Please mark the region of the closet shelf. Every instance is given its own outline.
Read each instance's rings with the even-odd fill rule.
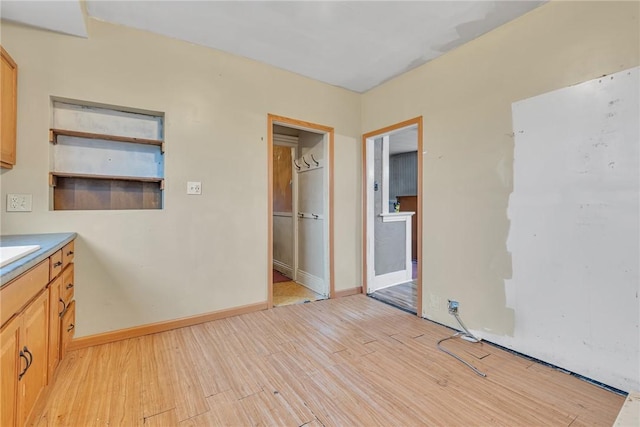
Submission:
[[[87,174],[62,172],[50,172],[50,186],[56,186],[56,178],[71,178],[88,179],[111,180],[145,182],[160,183],[160,189],[164,189],[164,179],[157,177],[134,177],[128,176],[106,175]]]
[[[114,141],[117,142],[143,144],[157,146],[161,147],[161,152],[164,153],[164,141],[160,140],[131,137],[85,132],[61,129],[57,129],[51,128],[49,136],[49,141],[54,144],[57,144],[57,138],[59,135],[66,136],[90,139]]]

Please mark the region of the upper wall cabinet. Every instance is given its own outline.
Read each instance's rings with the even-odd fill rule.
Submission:
[[[12,168],[16,163],[16,136],[17,114],[17,65],[8,53],[0,45],[1,57],[0,82],[0,167],[5,168]]]

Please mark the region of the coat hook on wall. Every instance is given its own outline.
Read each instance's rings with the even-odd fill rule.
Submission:
[[[304,157],[303,155],[302,159],[305,164],[306,164],[307,168],[310,168],[310,163],[308,163]]]
[[[313,219],[317,220],[319,217],[317,214],[313,214],[312,212]]]
[[[293,161],[295,166],[297,170],[299,170],[302,168],[296,163],[298,162],[294,159]]]
[[[311,158],[313,162],[314,162],[316,166],[319,166],[319,162],[314,158],[313,154],[311,154]]]

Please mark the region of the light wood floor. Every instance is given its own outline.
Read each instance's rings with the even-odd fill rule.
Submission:
[[[425,425],[467,426],[505,425],[510,426],[556,426],[611,425],[623,403],[624,398],[565,374],[521,358],[486,344],[473,344],[459,340],[448,341],[445,345],[487,373],[487,378],[481,378],[453,358],[436,349],[437,339],[451,335],[451,331],[362,295],[276,308],[181,329],[71,352],[63,363],[48,398],[40,403],[34,421],[36,425],[101,426],[245,426],[254,425],[277,426],[402,426]]]
[[[285,282],[273,283],[273,304],[276,306],[281,306],[293,304],[297,304],[314,301],[322,299],[322,296],[294,281],[289,281]]]

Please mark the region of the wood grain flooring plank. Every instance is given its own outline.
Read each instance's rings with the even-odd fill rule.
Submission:
[[[278,425],[338,426],[413,425],[474,426],[611,425],[624,401],[622,397],[569,375],[485,343],[478,345],[460,341],[447,341],[447,346],[488,374],[486,378],[480,377],[452,357],[438,350],[437,341],[453,334],[452,330],[416,317],[362,295],[276,308],[134,339],[71,352],[60,366],[56,381],[43,402],[39,402],[33,424],[80,426],[106,425],[219,426]]]
[[[301,425],[315,418],[313,414],[309,409],[304,400],[305,396],[298,393],[292,388],[290,384],[300,383],[301,379],[305,378],[309,375],[302,369],[299,369],[300,366],[295,359],[286,353],[282,353],[274,354],[264,358],[254,359],[252,365],[248,367],[257,380],[265,393],[271,394],[279,400],[281,405],[287,408],[296,421],[297,425]],[[291,369],[292,366],[298,369]]]
[[[227,391],[207,398],[208,407],[212,408],[207,412],[183,421],[176,425],[180,427],[191,427],[212,426],[229,427],[248,426],[252,425],[250,420],[247,416],[240,402],[232,391]]]
[[[255,377],[246,366],[250,364],[253,359],[251,355],[236,355],[226,360],[233,375],[229,378],[231,383],[231,388],[235,393],[237,398],[240,399],[262,391],[262,389]]]
[[[167,355],[171,348],[164,348],[163,334],[154,334],[146,336],[140,338],[140,344],[145,350],[145,356],[142,360],[141,376],[142,378],[142,414],[145,419],[153,416],[176,408],[174,396],[177,392],[173,379],[174,375],[172,372],[173,368]]]
[[[101,380],[110,385],[107,389],[109,394],[108,419],[108,425],[119,425],[134,426],[141,425],[144,421],[141,414],[142,398],[141,378],[139,374],[141,368],[142,352],[139,339],[134,339],[119,342],[120,346],[114,351],[108,347],[104,349],[109,356],[109,364],[106,370],[107,375]],[[120,374],[115,378],[109,377],[114,371]]]
[[[175,409],[171,409],[164,412],[159,413],[149,417],[145,418],[143,423],[144,427],[161,427],[178,426],[179,422]]]
[[[32,419],[34,425],[44,426],[65,425],[77,425],[75,417],[76,413],[74,410],[79,401],[83,400],[83,396],[80,392],[81,381],[80,380],[86,376],[91,364],[94,348],[88,348],[77,351],[68,353],[67,357],[65,357],[58,368],[54,385],[49,392],[46,400],[39,400],[34,411],[35,416]],[[66,371],[75,373],[72,375],[66,375],[61,373]]]
[[[175,385],[176,393],[174,398],[178,420],[181,421],[209,411],[209,407],[205,398],[205,394],[201,386],[199,375],[195,362],[200,356],[200,349],[186,327],[161,334],[164,340],[163,345],[167,348],[172,349],[166,354],[170,355],[171,370],[174,374],[172,380]]]
[[[231,379],[233,372],[226,362],[224,356],[220,354],[217,344],[220,338],[216,335],[218,331],[211,327],[210,323],[206,323],[189,328],[189,332],[194,343],[198,357],[195,357],[193,362],[195,371],[198,372],[198,378],[205,398],[227,391],[231,389]]]
[[[243,398],[240,403],[250,421],[252,426],[299,426],[309,421],[309,420],[300,421],[293,413],[290,413],[286,401],[277,394],[262,391],[260,392]]]

